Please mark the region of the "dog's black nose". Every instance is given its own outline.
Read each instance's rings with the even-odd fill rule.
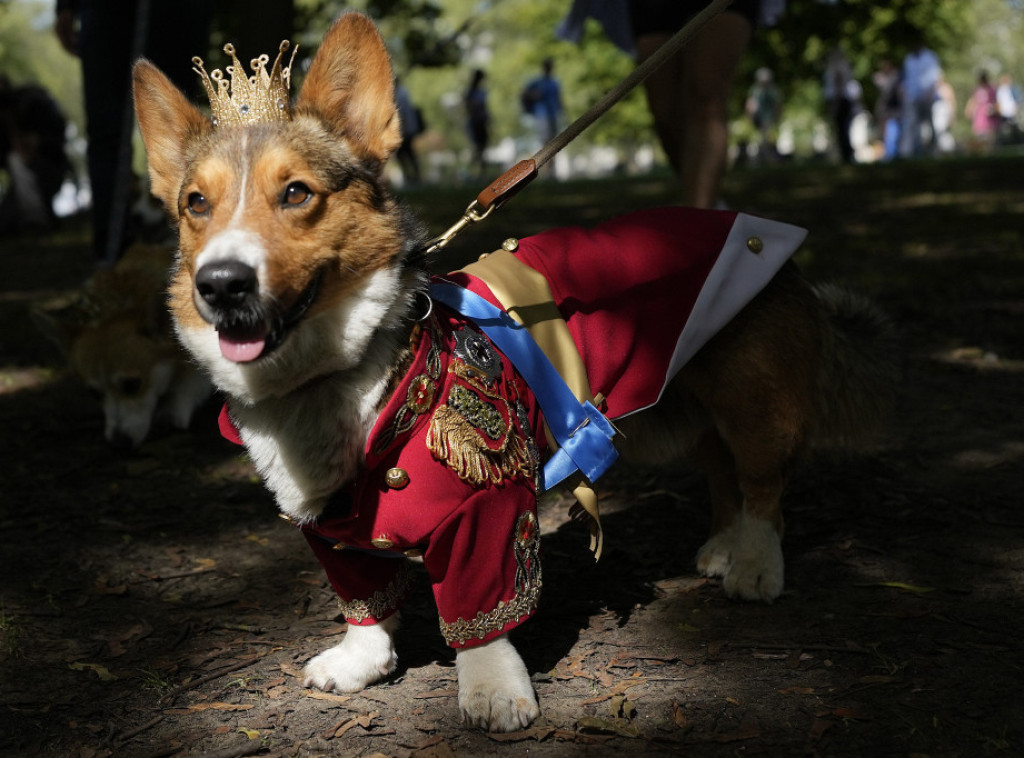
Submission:
[[[196,273],[195,284],[200,297],[212,307],[223,309],[237,308],[245,303],[248,297],[256,293],[258,285],[257,273],[250,265],[237,261],[222,261],[202,266]]]

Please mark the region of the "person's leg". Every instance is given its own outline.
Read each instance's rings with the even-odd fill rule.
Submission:
[[[657,134],[670,161],[681,178],[683,204],[698,207],[713,207],[718,197],[718,187],[727,162],[728,132],[728,102],[736,67],[752,33],[751,23],[739,13],[725,12],[711,21],[686,47],[646,80],[647,95]],[[669,38],[665,35],[646,35],[637,39],[638,60],[644,60]]]

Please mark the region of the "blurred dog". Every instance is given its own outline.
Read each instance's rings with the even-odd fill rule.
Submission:
[[[891,371],[884,357],[885,325],[867,306],[839,292],[811,289],[787,260],[803,238],[803,230],[733,212],[652,209],[589,230],[551,230],[429,285],[420,227],[386,190],[382,168],[401,142],[389,56],[371,21],[348,13],[331,28],[317,53],[293,108],[287,90],[290,68],[258,58],[251,78],[234,57],[231,83],[196,63],[211,100],[212,120],[200,112],[154,65],[142,60],[134,69],[136,111],[147,148],[152,186],[179,230],[180,257],[171,283],[171,308],[179,338],[230,398],[220,421],[225,435],[244,444],[284,515],[301,527],[339,596],[349,628],[341,644],[312,658],[304,671],[307,685],[354,692],[394,671],[396,614],[411,586],[407,555],[420,555],[433,587],[445,638],[457,651],[460,709],[469,723],[504,732],[526,726],[539,712],[528,672],[505,634],[534,613],[541,586],[536,499],[544,456],[558,462],[575,438],[607,433],[613,418],[627,437],[622,449],[644,463],[695,459],[709,473],[714,511],[712,535],[697,557],[700,571],[720,577],[729,596],[771,602],[783,589],[780,498],[791,463],[814,439],[853,437],[881,416]],[[504,316],[467,316],[447,299],[471,291],[488,304],[553,327],[585,370],[584,419],[552,449],[543,424],[556,418],[537,398],[546,387],[527,381],[484,323],[505,324]],[[498,290],[532,289],[514,308]]]
[[[174,337],[166,307],[166,287],[173,260],[173,250],[165,245],[136,244],[129,248],[116,266],[96,272],[80,291],[58,303],[41,304],[32,310],[35,323],[65,354],[74,373],[101,398],[105,420],[105,439],[120,450],[136,448],[147,438],[155,419],[165,417],[175,428],[187,429],[195,411],[213,392],[207,375],[196,369]]]

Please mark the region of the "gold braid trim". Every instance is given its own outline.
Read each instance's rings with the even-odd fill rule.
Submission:
[[[488,612],[479,612],[474,619],[459,618],[449,624],[440,618],[440,627],[442,634],[449,645],[457,644],[461,645],[472,639],[483,639],[490,633],[501,630],[510,623],[517,621],[537,609],[542,584],[538,581],[536,585],[530,587],[509,601],[500,601],[496,607]]]
[[[535,463],[529,452],[529,442],[524,438],[526,431],[519,433],[513,420],[513,412],[507,400],[479,379],[474,369],[456,358],[449,367],[449,371],[467,382],[471,389],[459,384],[452,385],[445,402],[435,409],[429,424],[426,445],[437,460],[445,462],[463,480],[476,487],[501,484],[506,477],[521,476],[532,479],[535,472]],[[496,447],[491,448],[485,438],[495,441]]]
[[[415,576],[412,566],[404,560],[394,579],[385,590],[375,592],[368,600],[355,599],[350,601],[339,599],[339,607],[341,612],[347,620],[359,622],[372,618],[380,619],[398,608],[408,594],[412,587]]]
[[[501,484],[506,477],[523,476],[532,478],[533,464],[526,442],[516,431],[514,427],[509,430],[506,441],[499,450],[491,450],[481,441],[479,429],[473,426],[457,411],[444,404],[435,409],[429,426],[426,444],[436,459],[445,462],[463,480],[476,487],[492,484]]]

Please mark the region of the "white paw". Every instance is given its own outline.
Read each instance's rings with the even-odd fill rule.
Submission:
[[[495,732],[509,732],[527,727],[540,714],[537,700],[524,663],[507,638],[502,636],[477,647],[458,650],[456,660],[459,685],[459,703],[464,721],[472,725]]]
[[[784,562],[779,535],[770,522],[741,514],[726,530],[710,538],[698,551],[697,566],[702,575],[722,577],[724,590],[729,597],[747,600],[771,602],[781,594],[784,584]]]
[[[349,625],[345,636],[340,644],[315,656],[304,669],[304,686],[341,692],[356,692],[392,673],[397,665],[397,656],[394,649],[392,636],[399,623],[396,614],[378,624],[366,626]]]

